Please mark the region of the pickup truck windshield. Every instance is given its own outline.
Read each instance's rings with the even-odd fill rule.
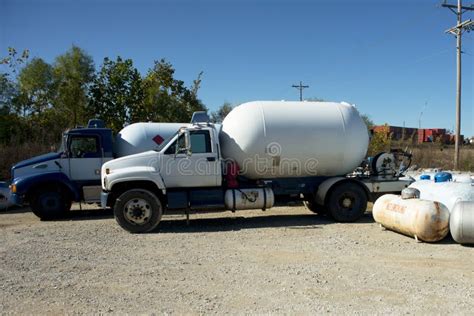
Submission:
[[[172,139],[179,133],[179,132],[180,131],[176,132],[168,138],[161,144],[154,150],[158,152],[160,151],[169,144]]]

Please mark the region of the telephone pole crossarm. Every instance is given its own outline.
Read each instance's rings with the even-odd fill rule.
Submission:
[[[299,85],[292,85],[293,88],[297,88],[299,90],[300,94],[300,101],[303,101],[303,94],[302,96],[303,89],[308,88],[309,88],[309,85],[304,85],[303,86],[302,81],[300,81]]]

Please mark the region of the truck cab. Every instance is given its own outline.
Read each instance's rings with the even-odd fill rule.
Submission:
[[[111,129],[105,128],[103,122],[99,120],[91,120],[86,128],[76,128],[66,131],[63,135],[61,145],[58,151],[32,158],[18,163],[12,167],[11,172],[12,177],[10,186],[11,194],[11,200],[18,205],[28,202],[36,215],[43,219],[48,219],[57,217],[70,209],[72,201],[100,202],[100,172],[102,164],[114,158],[113,151],[113,133]]]

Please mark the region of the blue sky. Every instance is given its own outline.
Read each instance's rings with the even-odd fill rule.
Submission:
[[[454,128],[456,72],[455,38],[443,32],[455,24],[455,15],[448,10],[438,6],[443,0],[373,0],[343,1],[317,0],[193,1],[126,1],[98,0],[94,1],[0,0],[0,50],[4,56],[9,45],[19,49],[28,48],[33,56],[41,57],[50,63],[73,44],[80,46],[92,55],[98,67],[104,58],[120,56],[133,59],[135,65],[144,75],[155,59],[167,58],[176,67],[176,77],[190,84],[200,71],[204,71],[202,86],[199,96],[212,111],[226,101],[236,104],[253,100],[298,100],[298,91],[290,86],[301,81],[311,86],[304,91],[304,96],[355,103],[361,112],[370,115],[374,122],[411,127],[418,126],[420,114],[422,127]],[[463,108],[462,133],[474,136],[474,32],[463,35]],[[474,18],[474,14],[464,14],[464,19]]]

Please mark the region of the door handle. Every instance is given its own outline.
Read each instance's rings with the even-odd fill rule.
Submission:
[[[216,160],[216,157],[207,157],[207,161],[211,161],[209,162],[214,161]]]

